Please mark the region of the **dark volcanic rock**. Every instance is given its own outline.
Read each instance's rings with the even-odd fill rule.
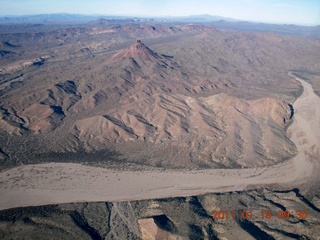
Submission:
[[[234,192],[219,194],[209,194],[195,197],[162,199],[114,203],[82,203],[55,205],[12,209],[0,211],[0,236],[4,239],[34,239],[44,235],[48,238],[53,239],[79,238],[84,239],[149,239],[153,237],[157,239],[269,239],[318,239],[320,235],[319,227],[320,223],[319,212],[300,199],[305,197],[294,190],[280,192],[260,189],[256,191]],[[290,214],[287,218],[283,218],[282,212],[287,210]],[[220,212],[217,216],[216,212]]]

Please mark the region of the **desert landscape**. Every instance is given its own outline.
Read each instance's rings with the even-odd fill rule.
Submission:
[[[236,22],[186,23],[181,20],[113,19],[99,18],[78,18],[75,22],[48,24],[27,24],[8,17],[0,27],[0,239],[43,239],[44,233],[48,239],[320,239],[320,187],[319,183],[320,157],[320,42],[316,27],[277,26],[277,32],[270,31],[270,26]],[[214,218],[214,211],[233,213],[228,216]],[[280,214],[285,211],[291,214],[285,218]]]

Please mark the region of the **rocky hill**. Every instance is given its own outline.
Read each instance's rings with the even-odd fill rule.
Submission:
[[[296,155],[296,147],[287,137],[285,131],[292,117],[291,100],[294,96],[289,95],[281,99],[264,92],[260,99],[249,99],[238,96],[246,84],[242,87],[241,83],[222,82],[216,77],[210,78],[206,72],[193,71],[184,65],[184,60],[152,50],[138,39],[130,46],[107,56],[89,57],[90,62],[81,58],[77,60],[65,60],[65,66],[50,57],[40,65],[34,64],[21,70],[12,70],[17,73],[27,71],[27,75],[6,81],[2,88],[1,129],[8,134],[20,136],[24,138],[36,134],[45,135],[49,142],[41,142],[41,150],[51,154],[64,152],[75,154],[81,150],[89,153],[110,150],[131,162],[170,167],[207,167],[220,168],[247,167],[271,165]],[[222,65],[208,70],[219,74],[224,67],[232,69],[231,65],[219,60]],[[292,91],[299,91],[298,85],[291,84]],[[281,92],[289,88],[279,88]],[[236,90],[234,84],[240,85]],[[52,71],[55,75],[47,75]],[[35,138],[40,140],[42,136]]]

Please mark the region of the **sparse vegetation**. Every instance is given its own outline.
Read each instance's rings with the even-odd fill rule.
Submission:
[[[0,24],[0,196],[4,196],[0,206],[21,206],[23,199],[6,200],[8,196],[20,196],[27,189],[35,195],[28,195],[28,205],[36,195],[37,203],[49,202],[51,194],[66,193],[66,198],[51,195],[63,202],[75,196],[84,199],[80,192],[91,192],[96,197],[105,196],[106,188],[124,202],[75,203],[0,210],[0,239],[41,239],[45,237],[53,239],[141,239],[150,234],[159,238],[192,239],[245,239],[258,238],[271,239],[290,238],[319,239],[319,192],[318,135],[318,109],[314,106],[319,100],[312,89],[320,96],[320,52],[318,34],[311,31],[317,28],[277,26],[278,34],[268,32],[270,25],[259,25],[216,22],[227,29],[237,26],[231,31],[221,30],[208,24],[145,23],[126,20],[99,19],[82,25],[18,24]],[[239,214],[246,210],[259,214],[263,210],[270,209],[273,219],[212,219],[211,213],[214,209],[234,211]],[[309,218],[300,220],[294,218],[280,219],[275,218],[278,209],[306,210]],[[211,190],[225,193],[135,201],[123,201],[123,199],[150,199],[154,190],[161,196],[172,196],[204,193]],[[190,182],[200,176],[203,181],[202,187]],[[64,165],[59,163],[78,163],[98,167],[93,168],[76,165]],[[40,191],[52,191],[42,199]],[[138,192],[125,188],[132,183]],[[147,178],[151,183],[141,188]],[[58,163],[30,166],[37,163]],[[234,189],[249,189],[237,193]],[[296,120],[295,103],[298,107]]]

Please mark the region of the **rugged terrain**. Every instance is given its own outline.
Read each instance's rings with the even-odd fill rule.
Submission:
[[[25,30],[18,25],[0,27],[0,154],[1,209],[0,216],[0,237],[4,239],[43,238],[44,233],[51,239],[239,239],[319,239],[319,148],[319,120],[320,65],[320,41],[316,38],[271,33],[227,31],[197,24],[145,24],[100,19],[83,26],[33,26]],[[238,218],[212,219],[213,210],[233,211]],[[244,210],[253,211],[254,218],[239,219]],[[288,219],[278,219],[278,211],[289,211],[291,215]],[[64,204],[19,208],[13,207],[63,203]],[[272,218],[265,218],[266,210],[271,210]],[[80,201],[90,203],[68,203]]]
[[[224,194],[210,194],[193,197],[183,197],[143,201],[94,203],[79,203],[10,209],[1,212],[0,219],[0,235],[2,239],[42,239],[44,235],[49,239],[179,239],[319,239],[320,226],[319,213],[320,215],[319,195],[310,201],[296,189],[285,191],[259,190],[252,191],[235,192]],[[229,212],[229,217],[212,219],[213,210]],[[277,213],[288,210],[291,215],[286,219],[279,217]],[[244,211],[252,212],[252,217],[246,218]],[[234,210],[234,218],[230,214]],[[270,211],[269,215],[263,215]],[[300,212],[304,211],[300,217]]]
[[[190,25],[170,27],[157,25],[119,25],[55,30],[50,32],[6,34],[1,34],[3,51],[11,51],[16,54],[6,54],[2,58],[1,83],[1,149],[4,153],[2,166],[13,166],[19,162],[32,163],[57,159],[68,161],[72,159],[88,162],[103,162],[106,155],[115,160],[155,166],[173,167],[232,168],[270,165],[293,157],[296,153],[296,148],[286,136],[285,131],[291,120],[292,115],[290,106],[301,92],[301,85],[287,76],[288,70],[308,68],[317,72],[318,48],[317,40],[271,34],[222,32],[210,27],[198,25]],[[87,152],[85,159],[76,152]],[[136,41],[137,36],[147,39]]]

